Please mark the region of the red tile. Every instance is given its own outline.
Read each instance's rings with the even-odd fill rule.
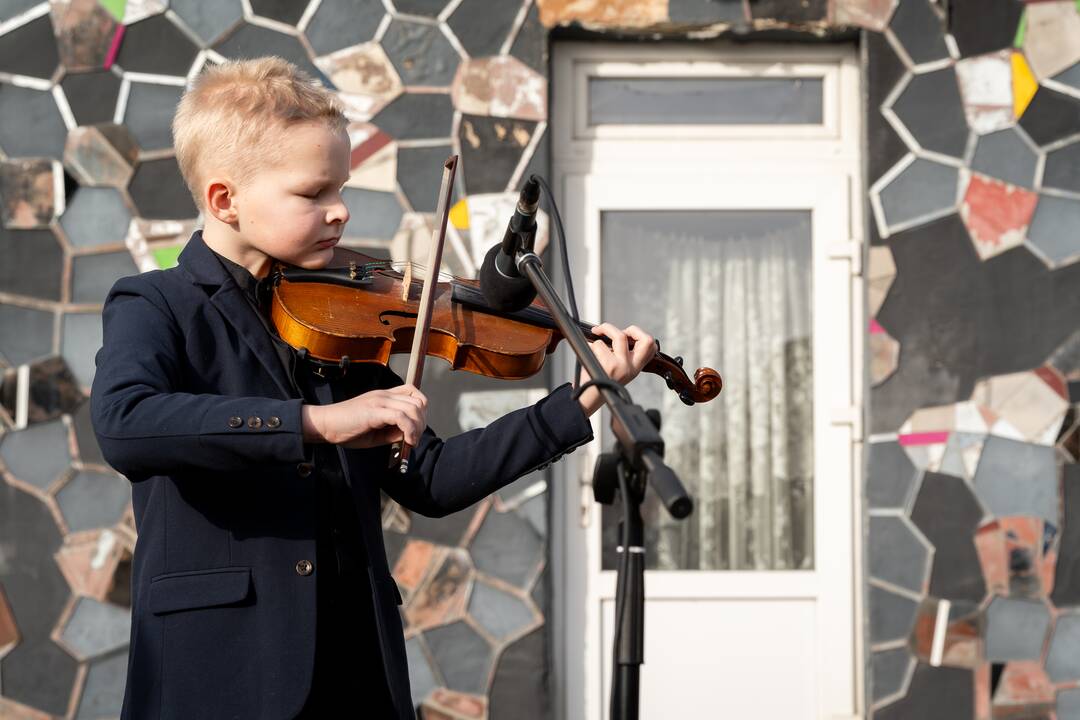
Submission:
[[[985,259],[1022,244],[1038,199],[1037,194],[979,174],[972,174],[961,208],[961,215],[980,256]]]

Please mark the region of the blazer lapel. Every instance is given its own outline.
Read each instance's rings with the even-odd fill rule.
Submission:
[[[178,258],[179,265],[195,282],[209,289],[217,286],[209,300],[235,329],[256,356],[264,368],[274,381],[285,398],[293,398],[295,394],[286,371],[279,360],[271,339],[262,323],[240,289],[213,252],[204,242],[201,231],[196,231]]]

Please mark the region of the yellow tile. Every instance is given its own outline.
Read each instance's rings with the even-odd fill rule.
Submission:
[[[459,230],[465,230],[469,229],[469,214],[466,199],[462,198],[449,210],[449,219],[453,226]]]
[[[1012,75],[1014,110],[1014,117],[1019,119],[1028,106],[1038,87],[1038,84],[1023,54],[1018,52],[1012,52]]]

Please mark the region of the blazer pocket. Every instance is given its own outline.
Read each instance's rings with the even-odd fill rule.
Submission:
[[[164,574],[151,578],[149,600],[150,611],[156,615],[185,610],[231,605],[244,601],[251,593],[251,571],[249,567],[229,567]]]

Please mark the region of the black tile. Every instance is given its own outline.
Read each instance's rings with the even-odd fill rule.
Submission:
[[[527,121],[465,115],[461,120],[459,135],[462,157],[461,161],[466,190],[470,194],[502,192],[507,190],[509,181],[527,146],[538,123]]]
[[[422,212],[434,212],[437,206],[437,198],[441,182],[441,169],[447,158],[454,151],[449,144],[432,147],[408,148],[399,148],[397,174],[399,184],[414,210]]]
[[[931,552],[917,536],[912,528],[899,517],[891,516],[872,516],[868,524],[868,565],[871,576],[915,593],[922,593]]]
[[[901,690],[912,660],[911,652],[906,646],[895,649],[872,653],[871,660],[871,672],[872,700],[876,702]]]
[[[708,24],[720,22],[742,23],[746,20],[742,0],[670,0],[668,8],[671,23],[690,24]]]
[[[1024,188],[1032,189],[1038,157],[1026,140],[1022,139],[1015,126],[1000,131],[989,133],[978,138],[975,152],[970,169]]]
[[[547,52],[548,32],[540,22],[536,3],[532,3],[523,25],[520,29],[510,49],[510,54],[520,60],[534,70],[546,76],[548,75],[547,60]]]
[[[394,0],[394,6],[398,12],[403,13],[432,17],[436,17],[447,4],[447,0]],[[513,5],[510,2],[500,3],[500,5]]]
[[[962,57],[981,55],[1012,46],[1024,7],[1022,0],[951,0],[948,4],[949,12],[949,30],[956,42]]]
[[[317,56],[321,56],[343,48],[350,47],[373,39],[380,22],[386,13],[382,3],[369,0],[323,0],[305,30],[305,34]]]
[[[64,716],[71,696],[78,667],[78,663],[47,637],[23,640],[0,664],[0,677],[6,698],[58,716]]]
[[[1070,402],[1076,403],[1080,403],[1080,381],[1072,381],[1068,383],[1068,393]]]
[[[3,261],[0,265],[0,287],[6,292],[49,300],[60,300],[63,265],[63,251],[57,239],[51,230],[8,230],[0,228],[0,257]]]
[[[66,75],[61,82],[62,89],[78,125],[87,125],[111,122],[114,116],[121,83],[121,78],[109,70],[96,71]]]
[[[775,20],[783,22],[800,22],[826,20],[827,16],[828,4],[825,0],[802,0],[796,3],[789,0],[748,0],[751,16],[755,19]]]
[[[532,577],[543,557],[544,544],[529,523],[513,512],[503,513],[492,511],[487,514],[481,527],[468,548],[477,570],[522,588],[528,579]]]
[[[49,13],[38,18],[15,29],[0,37],[0,72],[22,75],[45,79],[50,79],[59,62],[59,52]]]
[[[538,142],[514,190],[520,191],[531,175],[535,174],[550,182],[550,151],[549,134],[546,127],[542,136]],[[541,205],[547,210],[551,210],[545,199]]]
[[[518,720],[548,720],[552,717],[551,692],[547,664],[548,650],[544,628],[538,628],[507,647],[500,655],[489,694],[489,718],[514,718]]]
[[[47,422],[55,419],[66,413],[72,413],[83,404],[86,399],[73,375],[61,357],[54,356],[37,362],[31,365],[29,375],[29,391],[28,424]],[[16,412],[17,371],[12,368],[3,372],[0,378],[0,403],[8,413],[14,417]]]
[[[1043,186],[1051,188],[1080,192],[1080,142],[1076,142],[1047,154],[1043,179]]]
[[[0,354],[9,365],[18,365],[49,354],[52,348],[54,313],[46,311],[0,304]]]
[[[279,21],[289,25],[295,26],[300,19],[309,4],[309,0],[251,0],[253,12],[257,15]]]
[[[471,627],[463,622],[456,622],[425,632],[424,636],[435,660],[435,664],[439,669],[449,689],[467,693],[484,694],[488,691],[488,679],[493,659],[492,647]]]
[[[34,6],[40,4],[35,0],[0,0],[0,22],[9,20]]]
[[[178,76],[186,76],[200,49],[163,14],[158,14],[147,18],[126,27],[116,62],[126,71]]]
[[[497,55],[501,47],[511,30],[516,16],[521,7],[521,3],[508,0],[493,3],[488,0],[464,0],[450,16],[447,23],[470,57],[478,58]]]
[[[393,568],[409,540],[408,536],[400,533],[388,530],[384,530],[383,535],[385,552],[389,568]]]
[[[894,112],[922,148],[959,158],[963,157],[966,148],[969,130],[954,67],[914,76],[893,105]]]
[[[177,14],[181,19],[201,40],[205,44],[212,44],[241,19],[243,11],[241,0],[216,0],[210,4],[203,0],[170,0],[169,9]]]
[[[275,55],[289,61],[328,87],[334,86],[309,59],[306,51],[296,37],[275,31],[264,27],[243,23],[213,48],[228,59],[249,59],[271,55]]]
[[[395,193],[347,187],[342,190],[343,200],[350,213],[350,220],[344,229],[344,237],[364,239],[391,239],[400,227],[403,211]]]
[[[431,86],[450,86],[461,58],[437,26],[393,19],[382,39],[381,44],[398,73],[404,85]]]
[[[105,465],[107,464],[103,457],[94,432],[90,417],[90,402],[84,402],[77,409],[72,416],[80,460],[85,463]]]
[[[149,219],[183,219],[196,217],[198,213],[191,195],[180,173],[179,168],[173,157],[139,163],[129,185],[129,192],[138,210],[141,217]]]
[[[437,93],[406,93],[401,95],[375,116],[371,122],[390,135],[399,139],[438,138],[448,138],[451,132],[454,110],[449,94]]]
[[[929,472],[925,476],[912,512],[912,519],[935,548],[929,592],[931,596],[952,600],[965,600],[976,603],[980,602],[986,594],[986,588],[974,542],[974,533],[983,516],[982,508],[963,479],[947,475]]]
[[[917,471],[904,449],[896,442],[879,442],[870,444],[870,451],[866,495],[869,508],[905,508],[918,475]]]
[[[469,525],[476,512],[476,507],[471,507],[464,510],[439,518],[431,518],[415,513],[412,516],[408,539],[424,540],[449,547],[455,547],[460,544]]]
[[[159,150],[172,148],[172,138],[171,125],[177,105],[183,93],[183,87],[150,83],[130,82],[123,122],[142,150]]]
[[[912,631],[919,602],[876,586],[869,586],[870,642],[876,644],[900,640],[908,637]]]
[[[51,93],[0,83],[0,147],[10,157],[26,157],[47,156],[61,160],[67,135],[67,129]]]
[[[974,717],[975,709],[974,689],[975,685],[972,670],[944,667],[933,667],[920,663],[915,670],[906,697],[873,713],[875,720],[954,720]]]
[[[552,592],[550,579],[549,566],[545,565],[544,569],[534,586],[530,596],[544,618],[549,618],[550,601]]]
[[[884,36],[878,33],[866,33],[867,53],[867,104],[868,114],[867,127],[869,180],[871,184],[899,161],[907,151],[907,147],[893,128],[882,115],[880,110],[885,100],[906,72],[903,64]]]
[[[1040,86],[1019,122],[1024,129],[1038,145],[1043,146],[1072,135],[1080,129],[1080,99]]]
[[[103,303],[109,291],[115,282],[122,277],[139,274],[139,270],[128,251],[124,250],[119,252],[79,256],[72,258],[72,303]]]
[[[1080,606],[1080,465],[1066,464],[1063,468],[1063,512],[1064,518],[1053,592],[1051,597],[1056,607]]]
[[[942,20],[932,8],[928,0],[905,0],[899,3],[890,22],[891,29],[915,64],[920,64],[949,57],[944,40],[944,30]]]

